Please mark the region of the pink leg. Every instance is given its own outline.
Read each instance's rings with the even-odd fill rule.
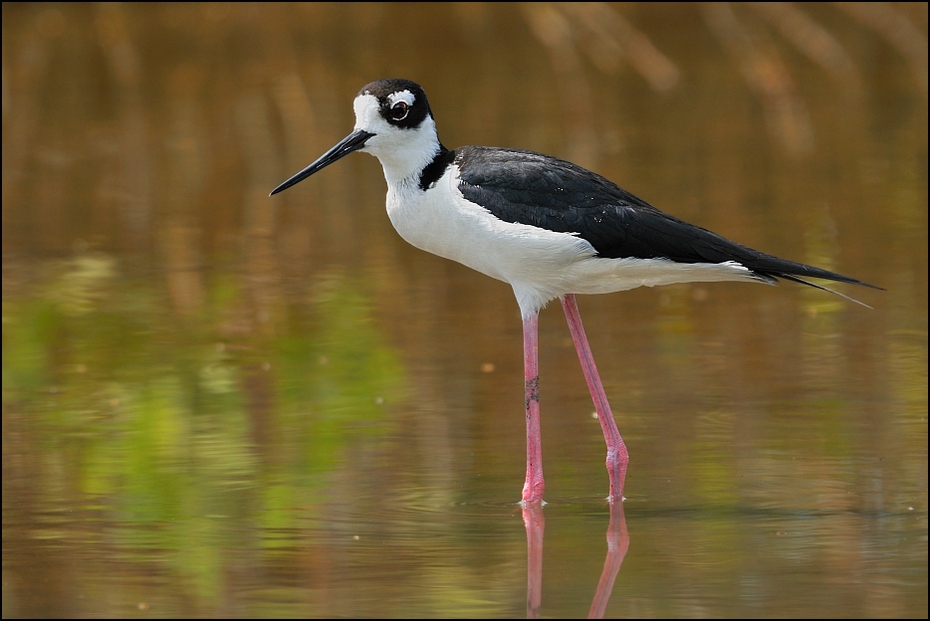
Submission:
[[[607,455],[606,464],[608,472],[610,489],[608,498],[611,502],[622,499],[624,485],[629,456],[612,414],[604,389],[595,365],[594,358],[584,331],[574,294],[567,294],[561,300],[569,328],[595,408],[607,446]]]
[[[538,343],[538,313],[523,319],[526,424],[527,444],[527,469],[525,483],[522,494],[523,505],[541,502],[545,488],[542,466],[539,400]]]

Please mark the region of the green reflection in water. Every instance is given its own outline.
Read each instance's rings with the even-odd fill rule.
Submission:
[[[116,260],[104,254],[86,254],[75,259],[45,263],[35,281],[3,296],[3,386],[5,443],[10,459],[30,464],[29,481],[4,487],[5,523],[26,527],[56,512],[102,512],[106,542],[117,544],[116,558],[135,563],[152,563],[196,587],[198,597],[216,598],[232,551],[258,545],[268,551],[291,544],[286,535],[333,493],[335,475],[354,464],[345,456],[359,444],[375,447],[387,430],[385,412],[404,400],[404,370],[373,319],[361,285],[344,276],[328,276],[305,304],[278,312],[287,318],[268,329],[249,319],[248,305],[229,277],[218,274],[205,298],[210,301],[191,318],[173,314],[159,282],[121,278]],[[252,524],[258,536],[240,531]]]

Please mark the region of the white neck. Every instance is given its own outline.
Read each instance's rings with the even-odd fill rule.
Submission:
[[[435,157],[440,150],[440,143],[438,139],[434,122],[431,117],[427,117],[418,129],[396,130],[394,132],[404,132],[403,143],[399,140],[393,145],[387,144],[394,140],[386,140],[383,146],[379,144],[373,148],[364,149],[379,158],[386,180],[389,184],[396,184],[415,176],[419,176],[421,172]]]

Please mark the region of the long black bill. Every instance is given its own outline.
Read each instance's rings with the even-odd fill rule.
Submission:
[[[278,186],[271,192],[270,196],[280,192],[294,185],[350,153],[363,147],[368,139],[376,134],[362,130],[357,130],[347,136],[307,167]]]

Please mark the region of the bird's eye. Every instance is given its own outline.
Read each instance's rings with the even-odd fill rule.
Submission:
[[[392,105],[390,110],[390,114],[393,120],[399,121],[404,119],[408,115],[409,111],[409,107],[407,103],[402,101],[398,101]]]

